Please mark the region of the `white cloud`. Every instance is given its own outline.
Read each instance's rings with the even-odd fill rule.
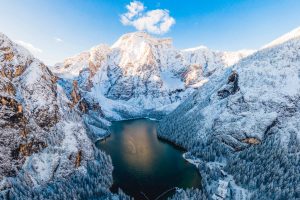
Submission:
[[[36,47],[30,43],[22,41],[23,40],[17,40],[16,43],[26,48],[27,49],[34,55],[38,54],[43,52],[42,49]]]
[[[54,38],[55,42],[60,43],[64,41],[60,38],[58,37],[57,37]]]
[[[125,17],[129,19],[131,19],[135,16],[142,12],[142,10],[143,12],[145,8],[144,6],[141,2],[137,1],[134,1],[132,2],[128,5],[126,7],[128,11],[128,12],[124,14]]]
[[[123,25],[136,27],[135,28],[140,31],[144,30],[155,34],[163,34],[169,31],[171,27],[175,24],[175,19],[169,15],[169,10],[163,9],[158,9],[147,11],[143,4],[144,3],[142,3],[138,1],[134,1],[130,3],[130,4],[126,6],[127,10],[127,12],[121,15],[121,19],[120,20]]]

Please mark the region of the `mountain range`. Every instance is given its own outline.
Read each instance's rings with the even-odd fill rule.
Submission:
[[[185,157],[195,162],[202,177],[203,190],[200,198],[227,199],[293,199],[300,198],[300,157],[300,128],[299,124],[300,108],[300,27],[257,50],[245,50],[234,52],[215,51],[203,46],[184,50],[179,50],[173,47],[171,39],[156,38],[144,32],[138,32],[125,34],[111,46],[105,45],[96,46],[87,51],[66,59],[62,62],[50,67],[33,57],[27,50],[11,41],[6,35],[0,33],[0,124],[1,128],[0,165],[0,199],[29,199],[34,196],[40,199],[54,198],[59,199],[73,199],[88,198],[92,199],[97,197],[122,199],[130,198],[121,192],[113,194],[108,191],[112,183],[112,173],[113,167],[109,156],[95,147],[94,142],[109,135],[108,129],[111,121],[139,118],[154,118],[159,120],[158,136],[181,146],[187,150]],[[198,191],[187,190],[175,195],[172,199],[179,199],[192,197],[196,200]]]

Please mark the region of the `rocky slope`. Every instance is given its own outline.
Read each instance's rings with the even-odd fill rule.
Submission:
[[[46,198],[55,199],[78,199],[95,195],[102,196],[111,196],[108,189],[112,183],[112,165],[109,157],[97,150],[87,133],[82,118],[85,112],[83,105],[75,94],[75,90],[69,98],[61,86],[57,84],[57,77],[41,62],[33,57],[28,51],[14,43],[0,32],[0,150],[0,199],[30,199],[34,197],[40,199]]]
[[[202,47],[180,51],[172,47],[172,39],[161,39],[153,37],[144,32],[136,32],[123,35],[117,42],[110,47],[106,45],[100,45],[95,47],[88,51],[67,59],[62,63],[56,65],[52,70],[60,77],[67,81],[77,80],[84,97],[89,102],[97,102],[102,105],[104,115],[109,119],[118,120],[128,118],[151,116],[157,117],[172,110],[190,94],[197,88],[201,86],[216,69],[227,67],[235,63],[240,59],[254,52],[252,51],[230,52],[223,52],[213,51],[205,47]]]
[[[231,68],[219,71],[212,76],[209,81],[193,94],[174,111],[163,119],[159,124],[159,135],[184,147],[190,151],[186,158],[196,161],[203,179],[203,183],[208,193],[215,199],[300,199],[300,173],[299,169],[300,159],[300,128],[299,124],[300,108],[300,34],[286,34],[283,40],[279,39],[257,52],[243,59]]]

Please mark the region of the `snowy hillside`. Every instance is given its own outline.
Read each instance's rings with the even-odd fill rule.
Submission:
[[[215,73],[206,84],[193,94],[174,111],[163,119],[159,124],[159,135],[184,147],[190,151],[187,158],[200,160],[199,169],[203,178],[203,182],[209,194],[216,199],[295,199],[300,198],[299,187],[294,187],[300,184],[300,174],[299,170],[300,158],[300,128],[299,124],[300,108],[300,38],[292,36],[285,42],[274,43],[268,48],[259,51],[243,59],[231,68]]]
[[[199,48],[180,51],[172,47],[172,39],[165,39],[155,38],[144,32],[136,32],[123,35],[117,42],[110,47],[106,45],[100,45],[93,48],[89,51],[67,59],[63,63],[55,65],[52,70],[60,77],[66,80],[78,80],[80,89],[85,90],[85,98],[91,100],[98,102],[102,105],[103,111],[110,119],[121,119],[149,115],[156,113],[164,114],[172,110],[197,88],[201,86],[214,71],[232,65],[242,58],[254,52],[253,51],[233,52],[223,52],[213,51],[207,48]]]
[[[293,39],[298,38],[300,37],[300,27],[299,27],[295,29],[274,40],[268,44],[262,47],[263,49],[266,48],[270,48],[280,44],[282,44],[288,41],[289,40]]]
[[[83,195],[87,197],[96,194],[106,196],[111,195],[108,189],[112,183],[112,167],[110,158],[97,150],[86,131],[82,118],[84,112],[79,110],[75,100],[66,96],[65,91],[56,83],[57,79],[43,63],[36,59],[26,50],[9,39],[4,34],[0,33],[0,159],[0,199],[28,199],[34,196],[39,199],[47,198],[54,199],[75,199]],[[95,189],[87,189],[89,187]]]

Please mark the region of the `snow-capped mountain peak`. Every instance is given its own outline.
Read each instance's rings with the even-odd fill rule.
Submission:
[[[140,71],[140,66],[158,66],[162,63],[159,62],[163,60],[159,58],[163,55],[168,54],[168,52],[174,50],[172,43],[172,39],[164,38],[156,38],[145,32],[132,32],[134,33],[129,33],[122,36],[111,46],[112,50],[120,55],[119,60],[117,57],[117,64],[121,67],[126,67],[126,68],[130,67],[132,75],[137,74],[137,71]]]
[[[150,45],[164,45],[168,47],[171,47],[172,45],[172,39],[168,38],[162,38],[164,39],[158,38],[156,38],[145,32],[141,31],[137,32],[134,32],[125,34],[118,39],[111,47],[111,48],[115,48],[126,49],[132,47],[132,46],[135,47],[139,48],[139,47],[144,45],[144,43]]]
[[[202,46],[193,49],[179,50],[173,47],[171,38],[157,38],[145,32],[133,32],[121,36],[110,48],[106,45],[99,45],[88,51],[67,59],[62,64],[57,64],[53,71],[59,76],[63,78],[76,79],[80,83],[80,87],[88,90],[86,98],[92,99],[102,103],[104,113],[114,118],[119,118],[114,116],[128,111],[133,117],[137,112],[139,115],[147,110],[154,110],[164,113],[168,112],[173,109],[197,88],[204,84],[212,73],[216,71],[232,65],[252,53],[248,51],[234,52],[229,52],[213,51],[206,47]]]

